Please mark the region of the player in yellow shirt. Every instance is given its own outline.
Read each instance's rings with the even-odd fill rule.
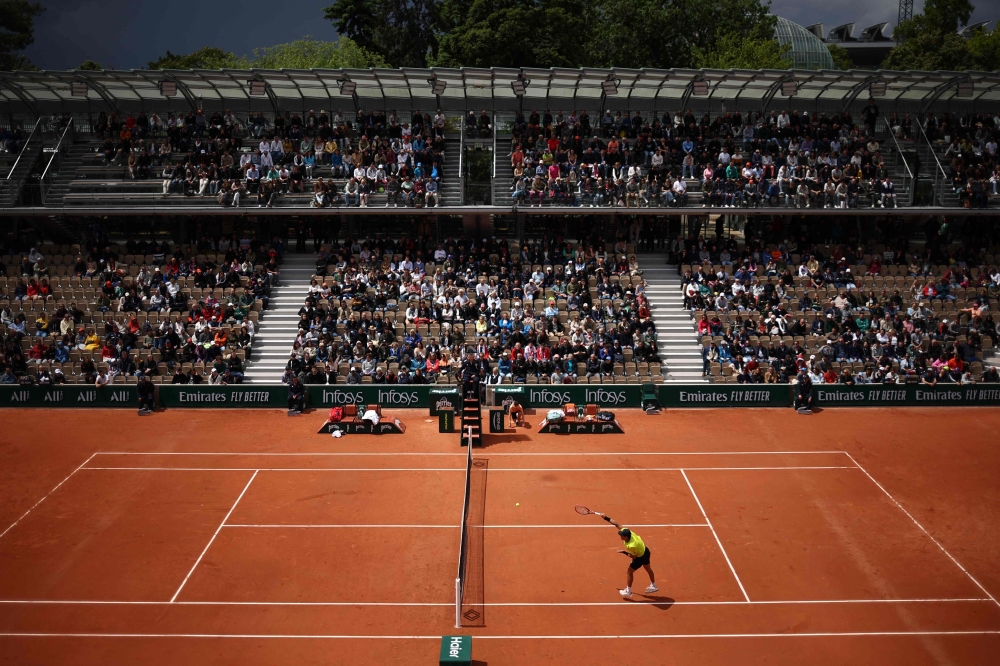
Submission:
[[[638,535],[615,521],[608,516],[602,515],[605,520],[618,528],[618,534],[624,543],[624,548],[617,551],[628,556],[632,559],[627,570],[627,584],[624,590],[618,590],[625,599],[632,599],[632,587],[634,572],[642,566],[650,577],[650,585],[645,589],[645,594],[651,594],[659,590],[655,583],[655,576],[650,564],[650,550]]]

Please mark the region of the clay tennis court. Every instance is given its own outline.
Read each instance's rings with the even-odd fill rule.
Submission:
[[[541,435],[534,429],[486,437],[487,446],[474,452],[485,487],[479,562],[481,624],[456,630],[454,584],[458,562],[467,459],[456,435],[442,435],[422,410],[394,412],[408,425],[405,436],[348,436],[339,440],[315,434],[321,415],[289,419],[280,411],[171,410],[146,419],[120,411],[4,410],[0,446],[0,656],[17,664],[200,663],[235,664],[436,663],[442,634],[472,634],[474,659],[489,664],[630,662],[692,664],[991,663],[1000,649],[1000,508],[998,431],[1000,414],[990,409],[828,409],[806,419],[789,410],[669,410],[653,417],[629,409],[618,413],[626,435]],[[586,504],[635,529],[650,548],[660,592],[626,601],[619,596],[627,563],[614,530],[598,518],[574,513],[573,504]],[[640,592],[649,582],[640,569],[633,588]]]

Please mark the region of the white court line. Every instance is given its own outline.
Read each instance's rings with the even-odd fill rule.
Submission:
[[[990,598],[948,598],[944,599],[860,599],[836,600],[710,601],[674,601],[670,602],[636,598],[631,601],[597,602],[498,602],[482,604],[491,607],[577,607],[604,606],[626,608],[631,606],[656,605],[699,606],[744,606],[787,605],[889,604],[940,603],[994,603]],[[276,607],[293,606],[312,607],[453,607],[455,602],[281,602],[259,601],[132,601],[98,600],[0,600],[0,605],[99,605],[174,606],[249,606]]]
[[[682,475],[703,516],[708,524],[723,555],[747,602],[751,601],[750,600],[739,577],[736,572],[726,552],[699,499],[685,472],[681,470]]]
[[[374,471],[402,471],[407,472],[412,471],[465,472],[466,468],[327,468],[259,468],[255,467],[241,468],[221,468],[209,467],[205,468],[193,467],[137,467],[133,466],[111,467],[91,467],[82,468],[88,470],[122,470],[145,471],[265,471],[272,472],[283,471],[306,472],[351,472]]]
[[[171,455],[178,456],[224,456],[228,455],[233,456],[445,456],[467,458],[467,453],[419,452],[401,452],[397,453],[379,452],[358,452],[354,453],[346,452],[289,452],[285,453],[281,452],[128,452],[102,451],[97,455],[140,455],[167,456]]]
[[[218,527],[190,570],[173,596],[170,601],[174,602],[189,579],[218,534],[250,486],[257,475],[258,471],[255,471],[234,503]]]
[[[18,524],[40,504],[57,490],[78,471],[83,468],[96,454],[96,452],[75,469],[26,511],[16,520],[0,534],[0,539]]]
[[[915,519],[877,480],[848,453],[846,454],[857,467],[920,529],[963,573],[997,605],[1000,606],[1000,603],[958,560],[949,553],[947,549],[924,528],[922,524]]]
[[[460,529],[462,525],[408,524],[224,524],[224,528],[408,528],[425,528]],[[489,529],[518,529],[541,528],[548,529],[552,528],[559,529],[563,528],[606,529],[606,525],[528,524],[521,525],[513,524],[507,525],[493,525],[473,526]],[[630,524],[630,527],[651,528],[684,527],[709,527],[709,524]]]
[[[749,467],[656,467],[570,468],[490,468],[488,472],[592,472],[596,471],[633,472],[687,471],[711,471],[796,470],[857,469],[853,464],[849,466],[773,466]],[[89,470],[175,471],[263,471],[274,472],[283,471],[306,472],[349,472],[382,471],[411,472],[436,471],[466,472],[465,468],[302,468],[228,467],[152,467],[130,466],[90,466],[82,469]]]
[[[951,631],[840,632],[776,633],[689,634],[556,635],[475,635],[474,640],[566,640],[589,639],[670,639],[725,638],[799,638],[826,637],[915,636],[948,636],[999,635],[1000,630],[957,630]],[[0,632],[0,637],[71,638],[179,638],[192,639],[199,638],[222,639],[317,639],[340,640],[346,639],[369,640],[381,639],[390,640],[441,640],[441,635],[361,635],[339,634],[265,634],[149,633],[92,633],[18,632]]]
[[[412,456],[436,456],[467,457],[466,453],[416,452],[292,452],[287,453],[277,452],[128,452],[100,451],[95,455],[197,455],[210,456],[214,455],[249,456]],[[823,454],[847,454],[843,451],[835,450],[818,451],[749,451],[715,452],[710,451],[672,452],[561,452],[488,453],[490,457],[507,456],[513,457],[524,456],[633,456],[684,455],[772,455],[779,454],[800,455]]]

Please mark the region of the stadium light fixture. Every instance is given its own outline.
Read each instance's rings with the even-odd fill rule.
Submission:
[[[708,80],[700,79],[692,82],[692,95],[697,97],[708,96],[710,83]]]
[[[782,82],[781,87],[781,92],[782,96],[788,97],[792,97],[796,95],[798,86],[797,81],[793,79]]]
[[[177,85],[175,81],[167,80],[161,80],[159,83],[159,91],[162,96],[167,97],[173,97],[177,95]]]
[[[339,88],[339,94],[346,96],[354,96],[356,88],[356,83],[352,81],[346,79],[338,80]]]
[[[613,96],[618,94],[618,87],[620,83],[620,79],[609,79],[602,82],[602,91],[605,96]]]
[[[70,85],[71,95],[74,97],[87,97],[88,95],[89,86],[85,82],[79,81],[71,82]]]
[[[530,80],[526,79],[522,74],[516,80],[511,82],[511,87],[515,95],[522,98],[526,93],[526,89],[530,84]]]
[[[447,81],[441,80],[434,78],[432,78],[427,80],[431,86],[432,94],[438,96],[444,93],[447,86]]]
[[[962,82],[957,84],[957,88],[955,96],[959,98],[968,98],[973,97],[974,93],[974,84],[971,82]]]
[[[265,81],[258,79],[252,79],[247,82],[250,96],[266,96],[266,85]]]
[[[869,92],[871,97],[885,97],[887,92],[887,83],[883,82],[876,82],[869,85]]]

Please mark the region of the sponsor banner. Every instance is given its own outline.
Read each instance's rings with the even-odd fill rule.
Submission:
[[[327,385],[307,387],[310,405],[315,408],[355,404],[378,404],[385,408],[425,408],[431,405],[431,392],[440,388],[435,389],[426,385]],[[454,396],[442,395],[434,395],[438,399],[447,398],[457,406],[457,389],[452,389]]]
[[[505,418],[505,410],[501,408],[495,408],[489,410],[489,432],[494,433],[500,433],[504,432]]]
[[[587,434],[623,434],[624,431],[616,420],[611,422],[591,421],[584,422],[570,421],[566,421],[547,423],[541,428],[540,432],[545,433],[576,434],[576,433]]]
[[[449,408],[457,411],[460,407],[461,402],[459,389],[457,388],[433,388],[429,390],[428,397],[431,416],[437,416],[441,410]]]
[[[662,407],[670,408],[685,407],[786,407],[790,405],[790,390],[788,385],[774,384],[728,385],[698,384],[685,385],[681,384],[661,384],[658,388],[659,402]]]
[[[559,406],[569,403],[580,404],[597,404],[603,407],[639,407],[641,403],[641,385],[538,385],[530,384],[524,386],[524,400],[528,406],[536,407]]]
[[[97,388],[91,385],[56,385],[54,386],[0,386],[0,407],[130,407],[137,408],[138,404],[136,385],[114,385]]]
[[[159,402],[162,407],[191,408],[268,408],[287,407],[287,387],[283,386],[246,384],[218,386],[214,385],[165,385],[158,386]]]
[[[813,389],[815,405],[823,407],[852,406],[956,406],[1000,405],[1000,385],[994,384],[966,385],[947,385],[929,386],[921,384],[889,385],[860,385],[854,386],[832,385],[815,385]]]

